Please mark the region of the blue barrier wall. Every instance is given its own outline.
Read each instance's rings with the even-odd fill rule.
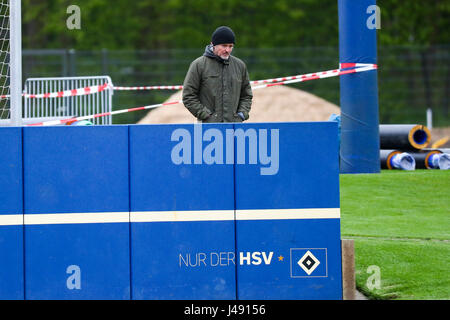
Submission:
[[[237,243],[237,250],[241,256],[238,266],[238,299],[341,299],[341,284],[340,235],[339,210],[339,170],[337,160],[337,139],[335,123],[328,123],[316,123],[256,124],[251,127],[261,133],[266,132],[270,139],[272,154],[277,152],[277,143],[279,158],[277,166],[267,165],[262,167],[278,167],[276,174],[263,175],[259,166],[236,165],[236,211],[238,219],[236,223]],[[236,128],[246,129],[247,125],[236,125]],[[298,264],[300,260],[307,264],[302,267]],[[314,141],[311,145],[305,141]],[[251,259],[244,259],[251,254]],[[264,138],[259,134],[259,140]]]
[[[0,133],[0,223],[0,299],[24,299],[23,261],[23,210],[22,187],[23,182],[22,175],[22,130],[19,128],[1,128]]]
[[[16,257],[15,281],[0,280],[7,286],[6,294],[21,299],[25,287],[25,299],[336,299],[342,298],[341,271],[337,124],[333,122],[317,123],[154,125],[27,128],[11,129],[16,138],[0,141],[11,149],[9,157],[0,157],[0,165],[4,166],[22,157],[20,143],[23,130],[23,184],[20,178],[7,201],[15,202],[20,217],[22,188],[24,196],[24,250],[21,241],[22,223],[12,223],[16,233],[0,248]],[[0,228],[0,239],[7,237],[5,218]],[[2,265],[0,275],[13,272]],[[22,172],[21,165],[16,167],[14,175]]]
[[[236,284],[234,264],[220,265],[220,252],[235,252],[234,215],[234,181],[232,165],[210,165],[200,164],[203,160],[202,140],[204,131],[209,128],[214,128],[221,134],[233,125],[159,125],[155,126],[130,126],[130,152],[131,192],[130,200],[132,220],[132,277],[133,299],[235,299]],[[212,218],[221,212],[231,220]],[[177,163],[183,155],[186,163]],[[184,145],[184,150],[176,147]]]
[[[26,299],[130,299],[129,240],[128,140],[128,126],[98,127],[68,127],[24,128],[24,146],[25,252],[25,263]],[[108,223],[115,215],[119,216],[122,212],[126,215],[125,220],[116,219],[114,223]]]

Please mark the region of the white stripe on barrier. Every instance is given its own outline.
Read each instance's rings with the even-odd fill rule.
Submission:
[[[161,211],[139,212],[131,212],[131,222],[172,222],[205,221],[230,221],[234,220],[234,210],[205,210],[201,211]]]
[[[5,226],[22,225],[23,223],[23,215],[21,214],[16,214],[12,215],[0,215],[0,226]]]
[[[277,209],[255,210],[236,210],[236,220],[268,220],[311,219],[340,219],[340,208],[311,208],[309,209]]]
[[[222,221],[245,220],[287,220],[310,219],[340,219],[340,208],[310,208],[308,209],[266,209],[244,210],[211,210],[189,211],[155,211],[125,212],[100,212],[78,213],[39,214],[11,215],[0,215],[0,226],[23,225],[78,224],[100,223],[157,222],[178,222],[201,221]]]
[[[25,214],[24,219],[25,225],[36,225],[59,224],[76,224],[99,223],[120,223],[129,222],[129,212],[91,212],[89,213],[74,213],[52,214]]]

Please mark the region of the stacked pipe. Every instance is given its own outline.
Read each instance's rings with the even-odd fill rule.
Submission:
[[[382,169],[392,169],[411,170],[415,170],[416,163],[414,158],[408,153],[397,150],[391,149],[385,150],[387,149],[380,149],[380,160]]]
[[[416,160],[418,164],[418,168],[435,169],[447,170],[450,169],[450,149],[424,149],[417,152],[412,155],[418,160]]]
[[[426,149],[431,139],[431,134],[426,126],[411,124],[406,125],[400,124],[393,125],[379,125],[380,139],[380,163],[382,169],[399,169],[403,170],[428,169],[437,169],[446,170],[450,169],[450,149],[434,149],[432,148]]]

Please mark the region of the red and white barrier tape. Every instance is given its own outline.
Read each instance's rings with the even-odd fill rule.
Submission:
[[[54,98],[69,97],[85,95],[93,94],[101,92],[105,90],[109,87],[109,83],[104,83],[106,84],[84,87],[85,88],[80,88],[62,91],[47,93],[39,94],[35,94],[23,93],[22,96],[26,98],[38,99],[41,98]],[[0,95],[0,99],[6,99],[10,98],[10,95]]]
[[[377,69],[377,64],[351,63],[340,63],[340,69],[336,69],[314,73],[304,74],[270,79],[251,81],[250,84],[255,85],[283,82],[293,80],[300,80],[294,82],[300,82],[310,80],[326,78],[340,75]],[[113,90],[125,90],[129,91],[138,90],[182,90],[184,86],[180,85],[175,85],[171,86],[149,86],[127,87],[121,87],[115,86]],[[343,70],[341,69],[356,68],[351,70]]]
[[[282,85],[326,78],[367,71],[374,70],[379,67],[375,64],[365,64],[348,63],[344,64],[340,64],[340,69],[331,70],[308,74],[289,77],[277,78],[258,81],[261,83],[267,82],[265,84],[253,87],[251,89],[259,89],[278,85]],[[164,106],[173,105],[182,103],[182,100],[169,102],[145,106],[120,110],[109,112],[71,118],[58,120],[53,120],[30,124],[26,126],[51,126],[65,124],[70,124],[77,121],[92,119],[100,117],[120,114],[142,110],[146,110]]]
[[[114,86],[113,88],[114,90],[123,91],[129,91],[148,90],[182,90],[184,86],[180,85],[174,85],[172,86],[138,86],[132,87]]]
[[[290,83],[299,82],[336,76],[344,74],[359,72],[376,69],[377,65],[373,64],[351,63],[340,64],[340,69],[336,69],[306,74],[269,79],[252,81],[250,83],[251,85],[270,84],[294,80],[300,80],[298,81],[288,82]],[[56,92],[40,94],[30,94],[24,93],[23,96],[27,98],[52,98],[85,95],[97,93],[103,91],[108,88],[108,84],[106,84],[75,89]],[[125,91],[144,90],[183,90],[183,85],[173,85],[167,86],[161,85],[163,86],[137,86],[133,87],[113,86],[113,90]],[[9,98],[9,95],[1,95],[0,99]],[[354,68],[350,70],[343,70],[341,69]]]
[[[131,112],[135,111],[144,110],[165,106],[177,104],[181,103],[183,101],[177,101],[173,102],[169,102],[140,107],[125,109],[109,112],[92,115],[76,117],[66,119],[45,121],[37,123],[29,124],[26,126],[51,126],[63,124],[70,124],[77,121],[92,119],[100,117],[114,115]]]
[[[109,85],[108,83],[104,83],[106,84],[85,87],[83,88],[79,88],[75,89],[56,92],[47,93],[39,94],[31,94],[25,93],[22,95],[26,98],[52,98],[69,97],[76,96],[93,94],[101,92],[107,89]]]
[[[253,90],[272,86],[289,84],[308,81],[313,80],[335,77],[347,74],[368,71],[378,69],[377,65],[371,64],[364,64],[364,66],[355,68],[356,69],[342,70],[350,67],[346,67],[342,69],[337,69],[307,74],[296,76],[282,78],[270,79],[259,81],[261,83],[267,83],[262,85],[252,87]]]

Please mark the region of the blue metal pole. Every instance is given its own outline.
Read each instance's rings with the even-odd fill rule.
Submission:
[[[379,125],[378,102],[377,70],[340,76],[341,137],[340,160],[340,173],[380,173],[379,142]],[[377,63],[377,45],[376,28],[374,24],[374,19],[376,0],[338,0],[339,22],[339,51],[341,63]]]

